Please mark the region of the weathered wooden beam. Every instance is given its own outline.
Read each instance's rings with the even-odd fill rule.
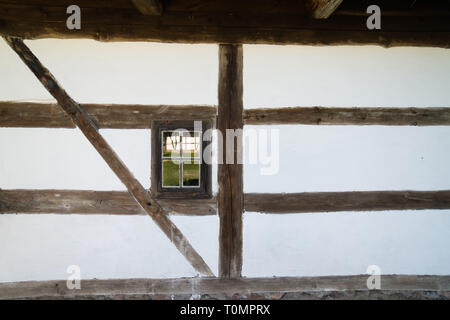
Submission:
[[[128,129],[150,129],[152,120],[208,120],[215,119],[217,111],[216,106],[198,105],[133,105],[111,104],[83,104],[83,108],[99,128]],[[17,102],[0,102],[0,127],[24,127],[35,128],[39,127],[52,128],[74,128],[75,126],[71,119],[61,108],[58,104],[45,103]]]
[[[419,16],[423,17],[430,16],[449,16],[450,10],[450,3],[447,1],[419,1],[411,2],[408,0],[399,0],[395,1],[387,0],[373,0],[371,1],[345,0],[333,14],[333,18],[337,15],[345,15],[349,16],[356,15],[367,18],[370,14],[367,13],[367,7],[370,5],[378,5],[381,10],[382,18],[393,16],[399,17],[406,16]]]
[[[396,126],[427,126],[450,125],[450,108],[368,108],[364,107],[344,108],[314,107],[293,107],[291,108],[269,108],[247,109],[244,112],[245,124],[250,125],[281,124],[325,125],[373,125]]]
[[[233,139],[233,146],[228,138],[228,130],[242,130],[243,126],[243,49],[241,45],[219,45],[219,71],[218,98],[219,104],[218,108],[217,127],[224,139],[223,144],[219,148],[218,158],[223,160],[218,166],[218,212],[220,219],[219,250],[219,276],[224,277],[240,277],[242,266],[242,237],[243,191],[243,167],[241,158],[242,154],[242,134]]]
[[[305,5],[306,9],[313,18],[318,19],[327,19],[338,7],[343,1],[344,0],[305,0]]]
[[[161,15],[163,11],[163,7],[162,0],[132,0],[133,3],[140,12],[145,15]]]
[[[352,298],[356,292],[363,292],[362,298],[367,299],[384,297],[389,299],[392,294],[402,297],[415,297],[414,293],[427,295],[429,297],[436,296],[431,293],[442,293],[443,297],[450,295],[450,276],[416,275],[381,275],[381,290],[368,290],[367,285],[368,275],[355,275],[351,276],[297,277],[247,278],[224,279],[220,278],[189,278],[167,279],[126,279],[104,280],[81,280],[81,288],[76,290],[68,290],[66,280],[52,281],[35,281],[0,283],[0,299],[45,298],[99,298],[119,296],[123,298],[132,297],[143,297],[151,295],[165,295],[169,300],[172,294],[188,300],[190,296],[216,295],[230,299],[238,297],[242,299],[251,298],[256,294],[269,294],[267,298],[281,298],[282,294],[305,293],[313,294],[322,292],[335,293],[350,292],[348,298]]]
[[[97,214],[120,215],[144,215],[146,213],[136,202],[129,192],[123,191],[98,191],[76,190],[28,190],[24,189],[14,190],[0,190],[0,214],[9,214],[13,213],[28,214]],[[193,215],[198,216],[217,215],[216,200],[214,199],[180,199],[176,200],[168,199],[162,199],[158,201],[164,211],[171,215]]]
[[[282,193],[275,194],[253,193],[245,194],[245,210],[250,211],[266,213],[302,213],[325,212],[354,211],[373,211],[396,210],[413,210],[436,209],[450,209],[450,190],[443,190],[441,191],[373,191],[351,192],[323,192],[301,193]]]
[[[382,30],[368,30],[366,26],[366,18],[365,7],[360,16],[333,15],[328,19],[310,19],[305,11],[303,1],[264,1],[260,0],[212,1],[205,2],[177,0],[167,2],[162,16],[143,15],[129,2],[130,7],[116,7],[112,4],[100,3],[89,1],[76,1],[82,9],[82,28],[76,31],[67,29],[66,24],[67,15],[66,10],[67,4],[58,0],[46,1],[46,5],[39,6],[21,1],[0,1],[0,35],[16,36],[28,39],[55,38],[85,38],[103,41],[151,41],[193,43],[222,43],[281,44],[318,45],[361,45],[372,44],[386,47],[397,46],[413,46],[450,47],[450,28],[448,23],[449,15],[431,16],[420,16],[420,10],[417,16],[383,16]]]
[[[66,113],[70,116],[72,120],[102,157],[111,169],[126,187],[129,192],[139,204],[148,214],[191,264],[199,273],[207,275],[214,275],[201,257],[190,244],[186,238],[167,216],[162,208],[149,194],[118,156],[99,132],[97,126],[82,107],[73,100],[58,83],[49,70],[44,67],[24,43],[21,39],[17,38],[5,37],[6,41],[54,98]]]
[[[283,193],[250,193],[244,194],[244,205],[245,211],[274,214],[355,211],[417,210],[427,210],[450,209],[450,190],[441,190],[437,191],[389,191],[333,192]],[[57,190],[0,190],[0,214],[100,214],[123,215],[138,215],[146,213],[135,202],[128,192],[120,191]],[[171,215],[191,215],[204,216],[217,214],[216,199],[163,199],[157,200],[167,213]]]
[[[436,108],[379,108],[361,107],[347,108],[313,107],[288,107],[286,108],[250,108],[244,110],[244,124],[250,125],[287,124],[320,125],[364,125],[405,126],[435,126],[450,125],[450,107]],[[217,114],[217,107],[204,105],[147,105],[83,104],[83,107],[99,128],[130,129],[151,129],[151,120],[208,120],[215,119]],[[75,126],[68,115],[56,104],[24,102],[0,102],[0,127],[59,128],[74,128]]]

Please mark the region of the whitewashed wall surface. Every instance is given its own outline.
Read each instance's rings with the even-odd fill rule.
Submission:
[[[244,219],[244,276],[305,276],[363,274],[369,265],[378,265],[385,274],[450,274],[450,210],[421,211],[330,213],[274,215],[246,213]],[[445,49],[356,47],[244,46],[244,103],[246,108],[294,106],[364,107],[450,107],[450,51]],[[316,126],[286,126],[259,127],[278,129],[280,138],[280,162],[278,174],[261,176],[259,165],[244,165],[244,192],[280,192],[378,190],[431,190],[450,189],[450,127]],[[150,278],[196,276],[195,271],[147,216],[17,215],[0,215],[0,282],[35,280],[66,279],[68,265],[80,265],[82,279],[98,279],[143,277]],[[100,43],[88,40],[39,40],[26,42],[42,62],[48,67],[71,96],[81,103],[186,104],[217,104],[218,48],[214,45],[185,45],[142,43]],[[0,128],[0,189],[52,189],[125,190],[120,182],[77,129],[40,129]],[[0,40],[0,100],[53,101],[51,97],[7,45]],[[150,130],[100,130],[145,187],[150,187]],[[171,217],[216,273],[218,262],[218,216],[203,217]]]

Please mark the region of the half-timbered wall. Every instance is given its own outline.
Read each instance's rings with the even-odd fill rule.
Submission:
[[[365,273],[367,265],[378,264],[384,273],[449,274],[450,266],[447,251],[449,244],[450,210],[321,213],[270,215],[247,212],[244,216],[243,276],[297,276]],[[342,47],[313,48],[307,47],[244,46],[244,108],[308,106],[339,107],[448,107],[450,102],[450,53],[443,49],[414,48]],[[260,176],[260,166],[244,165],[244,193],[397,190],[450,190],[450,184],[450,126],[421,127],[411,126],[318,126],[274,125],[257,129],[278,129],[280,136],[280,172],[273,176]],[[2,249],[0,281],[64,279],[68,264],[81,264],[83,278],[117,278],[140,277],[151,278],[193,276],[195,272],[146,216],[108,216],[2,215],[0,219],[0,242],[9,244]],[[85,40],[42,40],[26,42],[52,71],[68,92],[80,102],[98,103],[185,104],[217,105],[218,50],[216,45],[126,44],[122,43],[106,44]],[[76,129],[38,129],[0,128],[0,187],[6,189],[42,189],[123,190],[121,184]],[[50,97],[9,48],[0,42],[0,100],[45,99]],[[149,186],[150,162],[150,138],[148,130],[118,130],[104,129],[103,134],[145,187]],[[171,216],[217,275],[219,223],[218,216],[196,217]],[[245,125],[246,130],[256,127]]]

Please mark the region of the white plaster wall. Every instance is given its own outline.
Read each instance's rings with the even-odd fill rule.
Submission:
[[[378,265],[382,273],[425,274],[450,274],[450,210],[424,210],[404,212],[340,213],[273,215],[246,214],[244,221],[244,274],[249,276],[353,274],[365,273],[369,265]],[[245,107],[310,106],[345,107],[354,106],[379,107],[448,107],[450,103],[450,50],[422,48],[335,47],[331,48],[286,46],[245,46]],[[287,192],[385,190],[427,190],[450,189],[450,127],[316,126],[288,126],[264,127],[280,131],[280,170],[276,176],[260,176],[261,165],[245,165],[244,188],[246,192]]]
[[[450,274],[450,211],[425,211],[412,212],[309,214],[277,216],[248,213],[244,219],[244,275],[249,276],[352,274],[365,273],[367,265],[376,264],[386,273]],[[338,47],[326,48],[305,47],[245,46],[245,107],[309,106],[448,106],[450,102],[450,52],[446,50],[417,48]],[[450,188],[450,129],[446,127],[359,127],[273,126],[280,131],[280,172],[273,176],[261,176],[257,165],[245,165],[245,192],[281,192],[404,189],[433,190]],[[0,219],[0,281],[40,280],[65,278],[67,265],[76,264],[81,267],[83,278],[166,277],[195,276],[195,272],[148,217],[135,217],[32,215],[2,215]],[[81,102],[161,104],[217,104],[217,47],[213,45],[186,45],[135,43],[101,43],[85,40],[41,40],[26,42],[74,98]],[[2,129],[0,133],[0,188],[34,188],[120,190],[125,189],[78,130],[54,129]],[[4,43],[0,42],[0,100],[52,100],[34,77]],[[101,130],[107,139],[145,187],[149,186],[150,164],[150,132],[145,130]],[[174,217],[172,218],[211,267],[217,273],[218,217]]]

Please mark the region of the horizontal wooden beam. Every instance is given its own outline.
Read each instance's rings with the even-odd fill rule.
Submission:
[[[244,110],[244,124],[250,125],[287,124],[320,125],[351,125],[424,126],[450,125],[450,107],[436,108],[370,108],[365,107],[343,108],[321,107],[294,107],[290,108],[250,108]],[[84,108],[99,128],[132,129],[150,129],[152,120],[208,120],[216,118],[217,106],[199,105],[133,105],[111,104],[83,104]],[[57,128],[74,128],[73,123],[57,104],[25,102],[7,102],[0,102],[0,127]]]
[[[122,215],[145,215],[146,213],[136,202],[128,192],[124,191],[94,191],[72,190],[0,190],[0,214],[11,213],[36,214],[48,213],[61,214],[99,214]],[[158,202],[169,215],[196,215],[200,216],[209,215],[216,215],[216,199],[180,199],[176,200],[168,199],[161,199]]]
[[[352,192],[322,192],[300,193],[248,193],[244,195],[244,205],[245,211],[277,214],[284,213],[303,213],[326,212],[353,211],[417,210],[434,209],[450,209],[450,189],[441,191],[374,191]],[[134,202],[127,192],[121,191],[92,191],[70,190],[0,190],[0,214],[22,213],[27,214],[95,214],[134,215],[145,214]],[[158,200],[162,207],[171,215],[193,215],[204,216],[217,214],[216,199],[162,199]]]
[[[450,10],[450,3],[447,1],[419,1],[411,2],[408,0],[399,0],[395,1],[389,0],[374,0],[370,1],[349,0],[345,0],[337,9],[333,14],[333,18],[336,15],[355,15],[362,16],[367,18],[370,14],[367,13],[367,9],[369,5],[376,5],[380,6],[382,19],[389,16],[395,16],[399,17],[406,16],[449,16]],[[304,0],[307,1],[329,1],[327,0]]]
[[[225,43],[323,45],[361,45],[372,44],[386,47],[399,46],[411,46],[450,47],[450,28],[448,24],[449,16],[383,16],[381,30],[368,30],[366,25],[367,13],[360,11],[363,16],[351,15],[333,15],[327,19],[311,19],[308,15],[303,1],[254,0],[250,1],[235,0],[231,1],[185,1],[181,0],[167,1],[163,15],[159,16],[142,15],[129,0],[129,6],[100,3],[89,1],[76,1],[82,11],[81,30],[69,30],[66,26],[67,15],[66,10],[68,3],[57,0],[46,1],[45,5],[37,6],[35,1],[0,1],[0,35],[21,37],[25,39],[60,38],[85,38],[103,41],[150,41],[192,43]],[[384,5],[383,10],[389,10]]]
[[[132,105],[110,104],[82,104],[83,107],[98,127],[103,128],[128,129],[146,129],[151,128],[151,120],[207,120],[215,118],[217,110],[215,106],[199,105]],[[71,119],[57,103],[50,103],[13,102],[0,102],[0,127],[34,127],[57,128],[73,128],[75,127]]]
[[[450,276],[404,275],[381,275],[381,290],[368,291],[367,284],[368,275],[356,275],[354,276],[297,277],[245,278],[224,279],[216,278],[197,278],[159,279],[126,279],[104,280],[81,280],[81,288],[76,290],[68,290],[66,280],[53,281],[0,283],[0,299],[43,298],[99,298],[119,296],[123,298],[132,297],[142,297],[156,295],[170,299],[171,295],[175,295],[183,299],[187,299],[192,296],[217,295],[222,298],[232,298],[250,299],[256,295],[270,293],[266,298],[281,298],[284,293],[308,293],[313,296],[314,293],[349,292],[348,298],[352,298],[356,291],[362,291],[366,299],[370,299],[372,293],[378,297],[380,292],[382,297],[388,298],[394,293],[398,296],[410,295],[415,292],[427,292],[429,297],[433,296],[431,292],[437,293],[448,294],[450,290]]]
[[[255,193],[245,194],[245,210],[266,213],[302,213],[325,212],[354,211],[373,211],[396,210],[413,210],[436,209],[450,209],[450,190],[442,191],[372,191],[350,192],[323,192],[301,193],[285,193],[271,194]]]
[[[247,109],[244,111],[245,124],[250,125],[283,124],[324,125],[373,125],[396,126],[425,126],[450,125],[450,108],[369,108],[365,107],[343,108],[317,107],[293,107],[291,108],[269,108]]]

